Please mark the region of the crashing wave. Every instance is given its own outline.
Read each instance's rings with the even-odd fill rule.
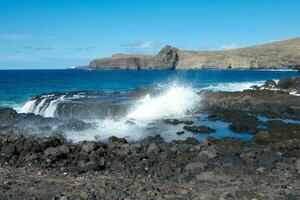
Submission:
[[[191,112],[195,112],[200,104],[201,96],[193,88],[175,83],[162,86],[158,90],[160,91],[155,94],[146,94],[134,103],[128,110],[127,114],[120,118],[107,118],[94,121],[96,129],[82,132],[70,132],[67,134],[67,138],[75,142],[85,139],[92,140],[104,140],[111,136],[124,137],[132,141],[140,139],[154,132],[151,131],[153,127],[158,128],[157,124],[154,126],[155,123],[159,123],[159,120],[164,118],[181,117],[188,117]],[[153,131],[155,132],[159,131],[162,136],[168,141],[167,137],[174,138],[174,135],[168,136],[170,126],[167,131],[163,129]],[[189,136],[187,133],[185,136]]]
[[[22,113],[33,113],[37,115],[40,115],[44,117],[56,117],[57,105],[58,107],[59,102],[61,102],[65,100],[65,96],[67,95],[61,94],[51,94],[47,95],[43,95],[36,97],[33,98],[29,101],[25,103],[22,107],[19,112]]]

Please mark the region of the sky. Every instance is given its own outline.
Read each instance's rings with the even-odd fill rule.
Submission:
[[[181,49],[202,50],[215,50],[236,48],[296,37],[300,36],[300,0],[294,0],[0,0],[0,69],[36,69],[65,68],[76,65],[87,65],[92,58],[107,57],[117,53],[155,54],[166,45],[171,45]]]

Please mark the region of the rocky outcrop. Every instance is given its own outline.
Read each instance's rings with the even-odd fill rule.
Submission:
[[[178,61],[179,59],[178,53],[178,49],[175,48],[170,46],[166,46],[166,47],[162,49],[156,57],[155,68],[164,69],[175,69]]]
[[[296,38],[294,39],[286,40],[267,44],[231,50],[217,51],[194,51],[182,50],[169,46],[164,47],[156,56],[144,55],[132,55],[118,54],[108,58],[95,59],[89,64],[88,68],[95,69],[172,69],[221,69],[296,69],[300,70],[300,38]]]

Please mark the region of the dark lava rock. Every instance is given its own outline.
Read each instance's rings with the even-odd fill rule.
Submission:
[[[183,128],[184,130],[189,131],[195,133],[211,133],[215,132],[215,129],[205,126],[184,126]]]
[[[8,108],[1,108],[0,111],[0,126],[10,125],[14,119],[17,115],[17,113],[14,109]]]
[[[8,157],[14,155],[16,151],[15,145],[11,144],[7,144],[9,145],[2,146],[1,149],[1,155],[8,156]]]
[[[173,143],[178,144],[184,144],[191,145],[195,145],[199,144],[199,141],[196,139],[192,137],[189,137],[185,140],[172,140]]]
[[[256,162],[258,166],[264,167],[266,169],[270,169],[274,167],[275,165],[275,161],[276,163],[279,159],[280,161],[280,157],[276,152],[272,151],[268,151],[264,152],[261,156],[257,158]]]
[[[91,124],[88,124],[80,120],[76,119],[69,119],[61,125],[60,124],[59,129],[64,129],[69,130],[80,131],[85,130],[92,127]]]
[[[174,125],[182,124],[191,125],[195,122],[187,120],[170,119],[167,119],[163,120],[164,123]]]
[[[273,80],[267,80],[266,82],[265,80],[264,87],[268,88],[272,89],[270,88],[275,88],[277,85],[275,81]]]
[[[109,138],[108,141],[107,145],[108,149],[112,149],[119,148],[122,144],[126,144],[127,142],[128,141],[124,138],[120,138],[113,136]]]
[[[93,141],[87,141],[83,142],[83,143],[81,148],[83,152],[89,153],[91,152],[97,148],[97,143]]]
[[[159,146],[155,143],[151,143],[148,148],[147,153],[148,154],[157,154],[161,151]]]
[[[66,145],[60,145],[62,146],[54,147],[49,147],[49,148],[45,150],[44,155],[48,158],[52,158],[50,159],[56,160],[61,157],[67,156],[70,152],[70,148]]]
[[[283,79],[278,82],[278,87],[281,89],[290,89],[294,87],[295,85],[294,80],[291,78],[285,78],[287,79]]]
[[[181,135],[185,133],[184,131],[180,131],[176,132],[177,135]]]

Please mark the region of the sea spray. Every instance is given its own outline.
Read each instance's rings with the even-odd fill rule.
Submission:
[[[182,117],[189,111],[193,111],[200,101],[200,97],[197,93],[193,88],[175,83],[171,83],[171,84],[163,86],[162,92],[158,96],[153,96],[147,95],[140,100],[135,105],[132,110],[127,116],[127,118],[132,118],[137,120],[141,119],[145,120],[149,120],[158,119],[164,117]]]
[[[201,97],[194,88],[175,82],[163,85],[159,85],[156,89],[159,91],[154,95],[148,94],[136,101],[126,116],[120,119],[107,118],[103,120],[96,120],[94,123],[97,129],[80,132],[70,132],[66,134],[67,138],[75,142],[85,140],[105,140],[111,136],[123,137],[131,141],[135,141],[152,134],[160,134],[164,138],[163,130],[159,131],[150,125],[164,118],[178,118],[187,117],[189,113],[196,111],[198,106],[200,105]]]

